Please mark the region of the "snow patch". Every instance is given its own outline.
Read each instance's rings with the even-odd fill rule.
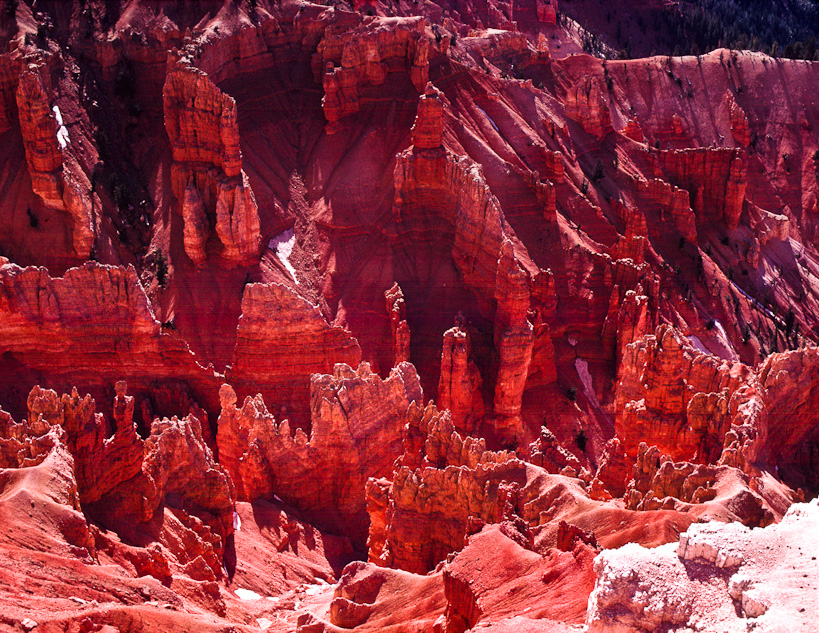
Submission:
[[[312,585],[308,585],[304,591],[305,595],[312,596],[320,593],[329,585],[322,579],[317,579],[319,584]]]
[[[588,367],[588,362],[580,358],[576,358],[575,363],[576,370],[581,381],[584,387],[584,393],[589,400],[595,407],[599,408],[600,406],[594,391],[591,376]]]
[[[739,357],[730,340],[723,326],[719,320],[715,320],[715,325],[720,339],[723,345],[732,357],[728,360],[738,361]]]
[[[293,229],[289,229],[274,237],[269,242],[268,247],[275,252],[278,258],[291,275],[297,285],[299,282],[296,276],[296,272],[289,259],[292,253],[295,242],[295,234]]]
[[[241,520],[237,512],[233,511],[233,527],[234,531],[240,531],[241,527]]]
[[[266,618],[257,618],[256,621],[259,626],[262,630],[267,630],[273,623],[273,621]]]
[[[242,588],[238,588],[233,592],[242,600],[247,600],[245,601],[254,600],[258,600],[263,599],[261,595],[251,590]]]
[[[481,107],[476,105],[476,107],[487,119],[495,130],[496,132],[500,133],[498,127],[492,119]]]
[[[58,130],[56,136],[62,150],[66,148],[70,139],[67,129],[64,124],[62,116],[58,105],[52,107],[58,126]]]
[[[695,334],[688,337],[693,346],[698,350],[706,354],[711,355],[711,352],[705,346],[699,338]]]

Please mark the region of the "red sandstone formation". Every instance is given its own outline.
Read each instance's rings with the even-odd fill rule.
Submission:
[[[660,153],[660,161],[663,169],[672,180],[688,191],[699,221],[703,221],[709,218],[724,219],[729,228],[734,229],[739,224],[747,183],[747,167],[742,150],[721,149],[678,150]]]
[[[333,593],[326,619],[321,619],[311,614],[302,616],[300,631],[329,630],[331,626],[340,630],[377,631],[401,628],[410,620],[430,631],[439,631],[446,605],[446,599],[443,589],[442,574],[438,573],[425,576],[414,575],[400,570],[393,570],[355,561],[345,568]]]
[[[460,432],[470,432],[475,420],[481,417],[483,410],[482,398],[480,389],[482,381],[479,371],[473,362],[469,360],[470,350],[468,334],[457,327],[445,331],[441,363],[441,369],[438,393],[438,405],[443,409],[449,410],[456,429]]]
[[[9,263],[0,269],[0,330],[2,337],[0,351],[15,360],[16,365],[49,377],[49,383],[69,390],[74,383],[92,387],[111,386],[118,378],[126,378],[140,394],[153,389],[165,380],[182,381],[199,395],[203,404],[211,408],[215,399],[209,392],[219,386],[213,373],[199,365],[185,343],[164,330],[157,321],[134,269],[100,265],[90,261],[82,267],[68,270],[63,277],[52,278],[45,269],[31,267],[22,269]],[[7,393],[13,382],[7,378],[2,383]],[[188,409],[175,411],[181,415],[188,414]]]
[[[173,188],[184,223],[185,252],[192,261],[200,265],[207,257],[207,243],[213,227],[223,246],[222,255],[225,259],[242,262],[252,261],[258,253],[261,241],[258,208],[253,192],[242,169],[235,101],[220,91],[205,73],[193,67],[187,59],[171,59],[163,91],[165,126],[170,140],[174,163],[171,177]]]
[[[231,481],[215,460],[203,440],[200,423],[196,418],[155,420],[145,442],[138,436],[133,420],[134,398],[126,395],[126,383],[118,382],[111,423],[95,411],[95,402],[89,395],[81,399],[75,389],[71,395],[58,396],[56,392],[35,386],[28,397],[28,423],[6,428],[7,437],[17,443],[16,468],[26,468],[43,461],[49,451],[70,453],[73,468],[72,483],[76,501],[86,512],[104,525],[115,528],[135,539],[145,538],[138,535],[153,533],[164,546],[157,552],[163,563],[158,567],[145,567],[142,571],[163,580],[170,575],[168,561],[191,568],[186,571],[213,581],[222,574],[225,540],[233,531],[234,490]],[[185,530],[196,545],[184,551],[177,542],[163,540],[171,537],[161,517],[166,508],[175,508],[170,512],[186,526]],[[92,531],[87,534],[86,548],[93,553],[95,537]],[[96,547],[107,547],[104,541]]]
[[[726,92],[726,104],[729,110],[731,132],[738,145],[742,147],[748,147],[751,140],[751,133],[747,116],[744,111],[737,103],[731,92]]]
[[[421,150],[426,149],[435,149],[442,146],[443,126],[444,128],[442,94],[431,84],[427,84],[424,93],[419,101],[415,124],[412,129],[412,142],[414,147]]]
[[[816,349],[806,349],[770,355],[759,369],[759,378],[763,389],[762,398],[767,419],[767,435],[757,440],[760,450],[765,450],[776,469],[791,485],[812,489],[815,485],[817,475],[815,467],[817,455],[813,447],[815,429],[802,421],[810,418],[817,405],[815,390],[811,379],[819,356]],[[753,406],[754,402],[750,402],[744,407]]]
[[[47,66],[42,62],[28,64],[28,67],[20,72],[17,90],[17,105],[28,165],[34,190],[47,204],[62,206],[62,184],[61,180],[63,159],[57,136],[57,123],[49,106],[48,89],[44,83],[50,83]]]
[[[537,15],[539,20],[545,24],[554,25],[556,24],[556,20],[558,8],[558,4],[557,0],[537,0]]]
[[[227,378],[244,393],[261,392],[272,406],[285,407],[285,417],[292,413],[300,424],[307,407],[311,373],[329,373],[337,362],[357,366],[361,359],[361,352],[357,341],[341,328],[329,325],[318,308],[285,286],[278,284],[249,284],[245,288],[242,300],[242,312],[237,328],[233,362]],[[270,314],[276,314],[277,325],[275,329],[268,328]]]
[[[602,496],[603,500],[610,497],[619,497],[625,495],[626,487],[632,465],[628,463],[628,458],[617,437],[613,437],[606,445],[595,477],[591,482],[590,491],[594,499]]]
[[[730,419],[727,415],[729,401],[743,379],[751,379],[749,369],[738,363],[723,361],[698,351],[667,326],[659,326],[654,335],[648,335],[625,347],[615,398],[617,411],[616,432],[630,455],[635,455],[638,443],[642,440],[656,445],[664,452],[676,458],[702,460],[708,462],[718,458]]]
[[[514,241],[507,236],[504,227],[505,222],[497,200],[491,193],[478,168],[442,149],[423,149],[414,147],[399,155],[394,175],[396,195],[394,210],[397,218],[405,225],[420,223],[430,206],[441,209],[441,217],[455,229],[451,255],[466,283],[487,307],[495,305],[494,342],[500,358],[495,387],[494,411],[512,419],[520,413],[522,396],[532,358],[534,339],[532,324],[527,321],[527,312],[530,306],[529,272],[520,265]],[[436,109],[419,107],[415,130],[425,130],[424,143],[430,137],[433,124],[425,118],[430,116],[438,126]],[[427,94],[421,101],[433,98]],[[525,249],[521,255],[528,259]]]
[[[401,453],[403,431],[411,403],[421,401],[422,396],[417,376],[411,364],[401,362],[383,382],[364,362],[355,370],[344,364],[336,365],[333,375],[314,375],[311,381],[311,415],[309,436],[299,427],[293,435],[287,419],[277,422],[268,411],[261,396],[246,398],[240,409],[236,405],[236,394],[228,384],[221,387],[222,413],[218,422],[217,442],[222,463],[236,483],[239,499],[250,501],[260,498],[272,499],[277,496],[310,515],[323,528],[362,540],[366,531],[364,485],[368,477],[380,477],[389,473],[395,460]],[[324,475],[334,473],[328,481]]]
[[[661,205],[662,213],[667,209],[677,230],[685,240],[694,245],[697,241],[697,236],[695,215],[690,205],[690,196],[688,191],[674,186],[661,179],[655,178],[648,181],[639,181],[638,190],[647,198],[649,202]]]
[[[389,72],[400,71],[407,72],[417,91],[422,91],[428,80],[428,59],[429,41],[424,35],[425,21],[420,18],[386,20],[362,24],[354,31],[337,34],[328,29],[313,58],[313,71],[317,78],[321,77],[324,94],[322,105],[328,124],[328,133],[335,131],[337,123],[341,118],[359,111],[359,90],[364,84],[379,85],[384,83]]]
[[[601,140],[612,130],[609,109],[599,83],[591,77],[587,76],[571,88],[566,95],[565,108],[567,117],[579,123],[584,131]]]
[[[813,63],[721,50],[698,56],[619,59],[548,0],[399,3],[357,0],[350,6],[262,0],[220,4],[18,1],[0,11],[0,134],[0,407],[0,570],[4,626],[19,630],[381,631],[570,631],[585,620],[591,630],[641,631],[670,626],[722,632],[743,619],[772,629],[808,625],[816,570],[785,547],[814,506],[787,508],[819,491],[815,375],[818,310],[819,119],[811,104],[819,87]],[[766,546],[786,562],[773,568]]]
[[[642,129],[636,117],[633,117],[628,120],[622,131],[623,135],[639,143],[645,143],[645,138]]]
[[[403,293],[396,282],[385,294],[387,305],[387,310],[390,320],[393,344],[393,366],[397,366],[400,362],[409,362],[410,358],[410,333],[408,324],[406,320],[406,305]]]
[[[16,105],[32,189],[47,206],[68,212],[72,217],[73,249],[77,256],[84,259],[89,256],[94,240],[90,207],[91,203],[85,190],[85,178],[80,179],[64,167],[64,154],[70,140],[69,134],[62,121],[62,115],[58,106],[51,106],[52,92],[50,63],[40,55],[20,60],[20,69],[17,78]]]
[[[370,560],[382,565],[423,573],[431,569],[450,552],[460,550],[471,520],[493,523],[513,516],[518,498],[518,489],[526,483],[526,465],[509,454],[486,451],[484,442],[468,437],[462,439],[447,412],[440,413],[431,405],[423,411],[416,406],[409,411],[409,427],[426,436],[422,448],[424,456],[421,470],[414,469],[411,461],[399,467],[392,477],[392,482],[385,479],[370,479],[367,485],[367,508],[370,515],[370,532],[368,542]],[[413,453],[407,453],[402,459],[412,459]]]
[[[554,435],[546,427],[542,427],[540,437],[530,447],[530,456],[529,461],[551,473],[557,473],[573,477],[580,475],[583,468],[576,456],[560,445]]]

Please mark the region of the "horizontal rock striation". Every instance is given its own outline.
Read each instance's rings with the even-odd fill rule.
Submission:
[[[221,389],[222,411],[218,423],[217,440],[221,462],[235,480],[240,500],[279,497],[307,514],[327,530],[351,536],[357,544],[363,546],[367,529],[367,517],[365,509],[365,484],[368,477],[382,477],[390,474],[394,461],[402,454],[404,430],[410,405],[423,397],[417,374],[410,363],[400,363],[384,381],[363,362],[356,371],[344,364],[336,365],[332,374],[314,374],[311,380],[311,428],[309,436],[301,428],[292,432],[288,420],[276,421],[268,411],[261,396],[246,399],[240,407],[236,407],[236,394],[228,384]]]
[[[193,263],[202,264],[208,257],[207,243],[213,231],[222,245],[221,256],[230,262],[247,263],[255,262],[261,247],[260,223],[257,202],[242,167],[235,100],[221,91],[204,72],[194,67],[184,58],[176,58],[171,54],[163,90],[163,105],[166,130],[170,141],[173,159],[171,179],[178,210],[184,221],[184,250]]]
[[[329,324],[318,308],[284,285],[253,283],[245,287],[242,302],[242,313],[238,323],[232,363],[226,374],[227,380],[243,393],[261,392],[270,406],[286,407],[287,414],[297,416],[292,421],[302,423],[306,421],[306,406],[309,401],[311,375],[315,373],[330,373],[336,363],[345,363],[357,367],[361,360],[361,350],[356,339],[343,329]]]
[[[121,378],[127,379],[139,391],[150,389],[153,384],[171,380],[186,382],[204,405],[210,408],[214,403],[218,383],[213,372],[199,365],[185,343],[178,338],[165,333],[154,315],[134,269],[103,265],[90,261],[81,267],[69,269],[63,277],[52,278],[44,268],[22,268],[9,264],[0,268],[0,354],[7,354],[23,365],[50,377],[50,382],[69,389],[74,384],[87,387],[109,385]]]
[[[699,148],[695,149],[665,151],[660,153],[660,161],[662,168],[668,175],[671,181],[689,192],[692,206],[700,223],[710,219],[723,219],[730,229],[734,229],[738,226],[743,207],[747,182],[747,160],[742,149],[714,148]]]
[[[429,72],[428,62],[429,42],[425,34],[426,21],[420,17],[404,18],[380,18],[365,27],[359,27],[349,30],[328,28],[325,33],[312,60],[313,71],[317,81],[321,81],[324,92],[322,106],[327,122],[327,133],[335,132],[338,121],[344,117],[359,111],[360,107],[359,89],[364,85],[383,85],[389,72],[407,72],[415,88],[421,93],[428,82]]]

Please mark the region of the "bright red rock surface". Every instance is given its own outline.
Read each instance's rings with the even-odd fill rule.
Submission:
[[[819,75],[816,63],[721,49],[698,56],[603,59],[587,55],[590,34],[566,16],[590,3],[551,0],[312,3],[293,1],[9,0],[0,15],[0,329],[0,629],[14,631],[383,631],[486,632],[651,631],[674,626],[702,630],[804,630],[813,624],[819,569],[813,559],[819,464]]]

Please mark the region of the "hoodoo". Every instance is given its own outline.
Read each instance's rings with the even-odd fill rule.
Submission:
[[[819,544],[819,95],[818,5],[780,2],[775,12],[721,0],[641,3],[630,0],[337,0],[5,0],[0,5],[0,527],[0,631],[66,633],[167,631],[301,633],[375,632],[494,633],[808,631],[818,614]]]

